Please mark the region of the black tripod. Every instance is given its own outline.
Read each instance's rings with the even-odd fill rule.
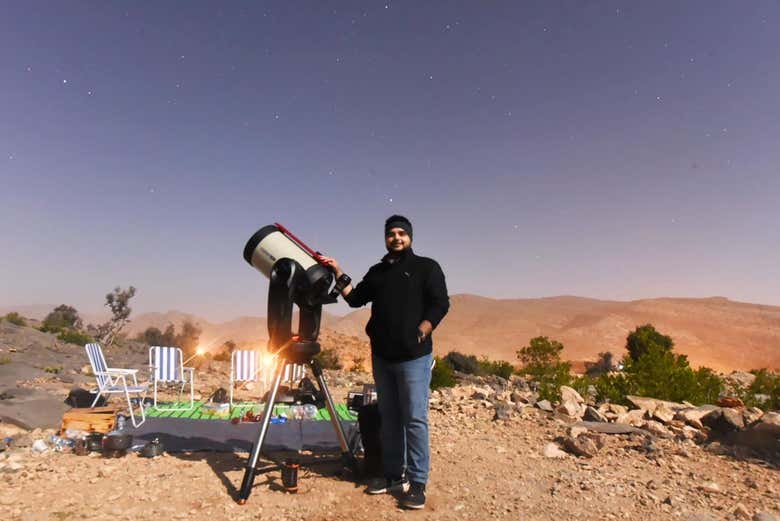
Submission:
[[[297,276],[302,272],[299,264],[290,259],[285,258],[277,261],[271,271],[268,308],[269,345],[279,346],[277,354],[280,359],[270,392],[268,393],[259,433],[248,460],[239,494],[239,504],[245,504],[253,487],[256,468],[267,432],[278,390],[287,366],[293,364],[306,364],[311,368],[325,401],[326,406],[339,442],[343,463],[355,469],[356,460],[350,450],[331,395],[328,389],[320,363],[313,357],[321,351],[320,345],[316,340],[318,336],[322,304],[331,302],[328,297],[323,298],[313,295],[306,283],[306,278]],[[292,304],[297,303],[300,311],[298,335],[293,336],[291,331],[292,311]]]

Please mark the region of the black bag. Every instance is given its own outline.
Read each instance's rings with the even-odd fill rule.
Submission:
[[[209,400],[215,403],[228,403],[229,401],[228,393],[226,389],[220,387],[213,393]]]
[[[365,456],[362,474],[367,478],[378,477],[384,476],[382,460],[382,447],[380,433],[381,420],[377,402],[360,407],[358,414],[358,422],[360,434]]]
[[[64,403],[74,408],[86,408],[91,406],[95,398],[94,394],[85,389],[77,388],[73,388],[64,401]],[[101,396],[97,401],[96,406],[103,406],[106,404],[106,400],[104,396]]]

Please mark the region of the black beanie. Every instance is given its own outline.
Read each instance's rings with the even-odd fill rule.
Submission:
[[[385,221],[385,236],[386,238],[389,231],[394,228],[401,228],[407,233],[410,238],[410,240],[413,239],[413,234],[412,225],[410,221],[405,217],[400,215],[393,215]]]

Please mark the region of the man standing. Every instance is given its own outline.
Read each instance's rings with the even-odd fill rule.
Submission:
[[[371,341],[373,375],[377,389],[385,479],[370,485],[366,492],[373,494],[405,491],[400,501],[403,507],[419,509],[424,507],[430,460],[428,421],[429,388],[433,358],[431,334],[448,311],[449,301],[444,275],[438,263],[432,259],[415,255],[411,247],[413,234],[411,222],[405,217],[395,214],[385,221],[385,245],[388,252],[379,263],[371,267],[360,283],[353,288],[336,259],[321,256],[320,261],[332,268],[345,301],[352,307],[359,307],[371,302],[371,317],[365,329]]]

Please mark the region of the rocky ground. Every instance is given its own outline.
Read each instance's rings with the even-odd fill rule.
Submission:
[[[561,404],[540,402],[525,381],[462,377],[459,386],[431,394],[432,467],[426,509],[422,512],[400,511],[393,497],[364,495],[363,484],[334,464],[318,463],[302,468],[297,495],[281,492],[278,469],[259,475],[247,506],[239,506],[235,500],[247,454],[207,453],[168,454],[151,460],[132,454],[117,460],[52,451],[37,453],[30,446],[54,432],[40,429],[29,431],[5,422],[0,423],[0,437],[12,437],[11,444],[0,453],[0,511],[3,519],[79,519],[130,518],[323,520],[328,519],[394,519],[412,516],[429,519],[679,519],[683,520],[780,519],[780,476],[777,457],[780,421],[777,414],[747,409],[736,404],[701,408],[636,397],[632,411],[613,406],[589,407],[586,399],[565,388]],[[83,347],[74,346],[71,360],[54,354],[54,363],[69,366],[58,374],[22,372],[23,360],[13,359],[22,376],[13,387],[6,381],[2,391],[12,394],[26,388],[61,399],[71,385],[90,382],[81,372]],[[348,372],[329,373],[330,388],[337,400],[369,378],[367,374]],[[204,395],[224,380],[223,365],[211,364],[201,368],[199,393]],[[38,348],[24,347],[31,360],[71,347],[48,343],[40,336]],[[144,362],[143,356],[115,354],[120,366]],[[0,335],[0,358],[9,350],[8,336]],[[760,444],[737,443],[752,435]],[[62,381],[58,376],[72,377],[73,382]]]

